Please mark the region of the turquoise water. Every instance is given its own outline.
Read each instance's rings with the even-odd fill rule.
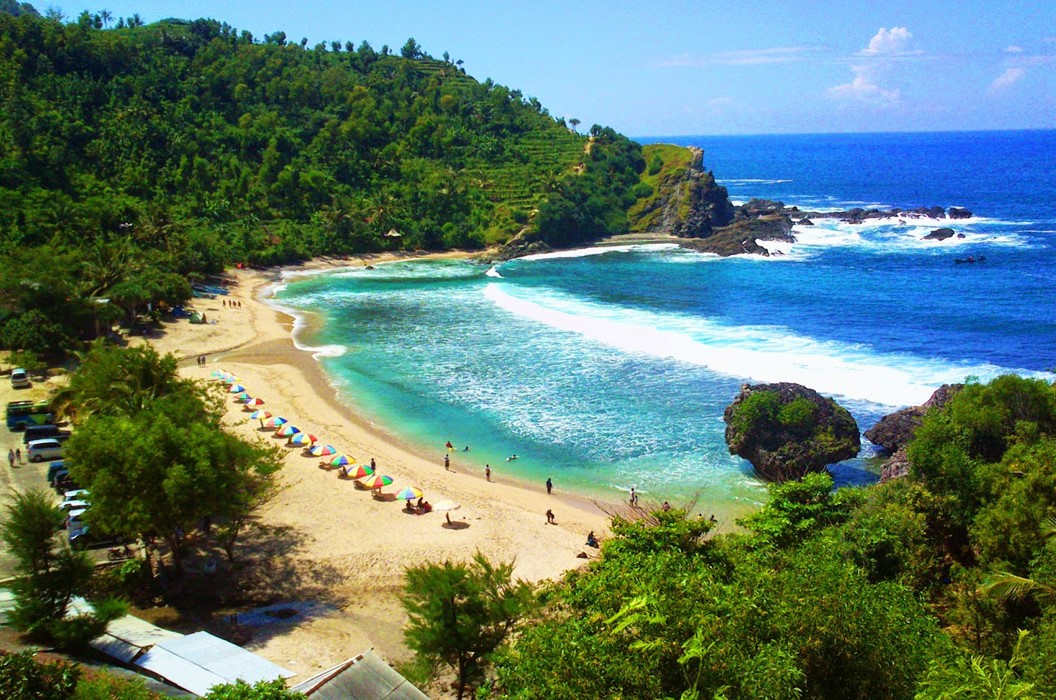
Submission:
[[[796,232],[801,241],[779,256],[720,259],[667,246],[578,251],[509,261],[494,268],[467,261],[411,261],[289,279],[276,295],[283,307],[316,314],[323,322],[297,334],[299,343],[315,351],[348,405],[442,463],[447,440],[456,445],[453,461],[540,483],[551,476],[557,488],[612,499],[634,486],[649,498],[679,498],[700,490],[707,501],[756,502],[763,492],[746,462],[726,454],[721,414],[745,381],[797,381],[834,397],[850,409],[863,431],[893,408],[923,401],[938,385],[974,376],[985,379],[1010,371],[1041,376],[1054,365],[1056,270],[1051,256],[1056,222],[1039,191],[1054,187],[1053,134],[1023,131],[1018,150],[1015,136],[959,135],[955,159],[920,135],[833,136],[701,139],[708,164],[737,200],[761,195],[807,206],[849,207],[865,201],[892,206],[967,206],[977,216],[950,224],[966,237],[938,244],[920,238],[942,223],[892,220],[854,226],[833,221]],[[832,469],[841,485],[874,480],[868,444],[862,456]],[[970,174],[1019,167],[1008,202]],[[887,184],[863,176],[855,154],[874,171],[889,165]],[[910,152],[933,160],[903,172],[897,168]],[[953,265],[954,256],[987,255],[986,265]],[[1020,163],[1027,149],[1033,154],[1029,168]]]

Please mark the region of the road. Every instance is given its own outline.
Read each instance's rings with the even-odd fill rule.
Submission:
[[[40,488],[51,491],[46,479],[47,461],[31,465],[26,459],[22,433],[8,431],[5,424],[0,424],[0,440],[2,459],[0,466],[0,520],[7,520],[7,507],[12,501],[12,493],[23,492],[32,488]],[[8,376],[4,375],[0,377],[0,406],[6,406],[9,402],[21,400],[42,400],[47,398],[52,387],[51,383],[40,383],[35,381],[30,388],[16,389],[12,387]],[[0,580],[14,574],[14,560],[0,541]],[[10,468],[7,460],[8,450],[21,449],[23,453],[23,464]]]

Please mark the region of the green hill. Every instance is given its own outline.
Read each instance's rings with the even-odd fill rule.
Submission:
[[[51,10],[47,16],[0,14],[0,254],[13,263],[0,276],[0,347],[29,347],[4,326],[32,309],[49,316],[57,338],[91,335],[99,310],[92,298],[121,298],[129,316],[150,301],[178,300],[187,288],[175,278],[218,271],[230,263],[270,264],[292,262],[318,255],[402,249],[482,249],[524,234],[557,245],[627,231],[626,211],[644,165],[640,147],[610,129],[594,126],[589,137],[576,134],[522,92],[467,76],[458,63],[430,58],[412,38],[397,54],[368,45],[289,43],[282,31],[259,39],[214,20],[167,20],[144,27],[140,19],[84,14],[70,23]],[[28,289],[61,278],[66,308],[58,313]]]

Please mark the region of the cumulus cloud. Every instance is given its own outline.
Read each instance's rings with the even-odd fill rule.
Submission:
[[[989,88],[991,92],[999,91],[1009,87],[1019,81],[1026,73],[1025,69],[1020,67],[1012,67],[1007,69],[996,79],[990,84]]]
[[[900,103],[900,90],[882,87],[880,80],[894,59],[921,55],[921,51],[911,49],[910,44],[913,34],[905,27],[892,27],[890,30],[882,27],[869,41],[867,47],[854,54],[861,59],[850,66],[854,76],[851,82],[829,88],[828,93],[836,99],[860,102],[885,107],[895,106]]]

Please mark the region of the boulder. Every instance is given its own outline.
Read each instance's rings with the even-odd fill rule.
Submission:
[[[971,218],[973,215],[971,211],[965,208],[957,207],[951,207],[947,213],[948,218],[953,219],[962,219]]]
[[[943,227],[943,228],[936,229],[923,237],[923,240],[945,240],[954,236],[957,233],[952,229]]]
[[[910,467],[907,451],[907,447],[921,423],[925,414],[932,409],[940,409],[965,385],[961,384],[941,385],[923,405],[906,408],[885,416],[869,430],[865,432],[865,437],[873,443],[881,447],[892,456],[882,465],[880,481],[884,482],[907,475]]]
[[[810,472],[824,471],[828,465],[856,456],[860,449],[859,428],[850,413],[833,400],[822,396],[812,389],[793,383],[743,385],[734,402],[726,408],[723,418],[726,424],[725,437],[730,453],[743,457],[751,463],[760,477],[772,481],[785,481],[800,478]]]

